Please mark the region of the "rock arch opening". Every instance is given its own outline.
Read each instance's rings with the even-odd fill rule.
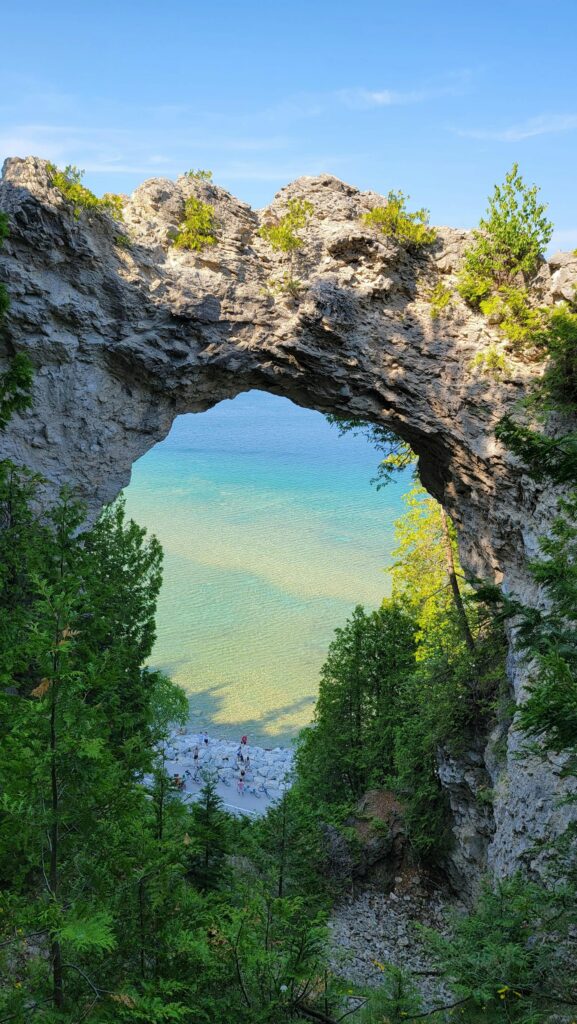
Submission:
[[[193,720],[200,727],[233,736],[248,731],[256,743],[286,742],[311,718],[320,669],[335,628],[342,625],[357,603],[373,609],[391,590],[386,572],[394,546],[394,521],[403,509],[402,494],[412,485],[410,472],[392,483],[384,494],[369,486],[380,456],[364,438],[339,435],[323,416],[266,393],[251,390],[202,414],[178,416],[167,438],[134,465],[131,483],[124,493],[128,514],[157,535],[165,551],[164,579],[157,619],[157,644],[151,661],[182,685],[190,695]]]

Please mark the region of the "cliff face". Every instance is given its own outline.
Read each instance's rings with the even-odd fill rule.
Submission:
[[[360,215],[384,200],[373,193],[362,193],[332,177],[302,178],[281,191],[262,216],[215,185],[188,179],[147,181],[125,202],[123,228],[104,214],[78,216],[50,184],[44,160],[7,160],[0,189],[0,208],[9,214],[11,234],[0,254],[0,278],[7,283],[12,306],[0,344],[0,363],[17,350],[26,350],[36,369],[33,409],[13,421],[1,453],[42,473],[55,487],[69,482],[82,494],[94,514],[128,482],[132,463],[166,435],[176,414],[201,411],[252,387],[288,397],[299,405],[388,425],[417,451],[422,482],[448,509],[458,529],[462,561],[467,569],[534,600],[524,563],[550,519],[553,497],[539,492],[516,461],[495,441],[495,422],[522,396],[535,369],[514,360],[508,376],[496,382],[470,366],[475,356],[499,340],[493,327],[457,299],[436,319],[431,318],[430,290],[440,281],[451,286],[468,233],[441,227],[437,243],[424,254],[412,253],[360,222]],[[517,857],[527,857],[532,838],[555,826],[557,778],[553,770],[511,758],[505,768],[495,769],[494,835],[486,827],[489,863],[503,871]],[[292,257],[276,253],[257,233],[260,222],[282,216],[290,197],[308,199],[315,212],[303,233],[303,248]],[[182,219],[185,199],[192,194],[214,205],[219,225],[218,243],[197,254],[172,247],[171,236]],[[568,296],[577,278],[577,257],[561,256],[542,268],[537,285],[542,302]],[[281,280],[285,272],[302,282],[298,297],[271,292],[268,282]],[[511,659],[511,682],[518,695],[522,692],[522,669]],[[486,853],[472,861],[482,869]]]

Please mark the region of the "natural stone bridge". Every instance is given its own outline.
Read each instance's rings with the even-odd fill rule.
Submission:
[[[417,451],[422,482],[446,507],[457,525],[463,563],[471,571],[527,593],[525,562],[550,516],[550,498],[540,493],[493,435],[496,421],[521,398],[535,369],[513,358],[507,375],[496,381],[471,366],[475,356],[500,339],[484,317],[473,314],[458,298],[436,319],[431,318],[430,291],[440,280],[451,286],[468,234],[463,231],[441,227],[437,244],[418,254],[360,222],[361,214],[385,201],[373,192],[361,192],[332,177],[303,178],[282,190],[262,216],[214,184],[189,179],[145,181],[125,203],[123,229],[131,243],[117,244],[118,228],[106,214],[74,216],[71,207],[50,184],[45,160],[7,160],[0,189],[0,208],[9,214],[11,235],[0,254],[0,278],[7,283],[12,305],[0,342],[0,362],[25,349],[36,368],[32,411],[14,419],[1,441],[4,455],[33,467],[55,484],[72,483],[95,511],[128,483],[132,463],[166,435],[176,414],[201,411],[252,387],[273,392],[306,407],[388,425]],[[308,199],[316,211],[302,234],[304,247],[292,257],[276,252],[257,234],[261,220],[282,216],[289,197]],[[173,248],[171,240],[190,194],[214,205],[220,226],[217,244],[198,253]],[[526,778],[520,778],[517,795],[504,798],[496,808],[498,835],[492,860],[503,863],[515,846],[516,817],[528,817]],[[567,254],[543,266],[536,284],[542,302],[570,296],[577,274],[577,259]],[[271,295],[266,283],[289,272],[303,283],[299,296]],[[531,834],[541,828],[533,803]],[[548,819],[553,815],[549,780]]]

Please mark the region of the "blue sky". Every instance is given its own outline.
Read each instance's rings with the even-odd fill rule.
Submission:
[[[433,223],[472,226],[483,212],[490,189],[517,159],[526,180],[540,184],[556,227],[555,247],[577,246],[577,2],[558,0],[549,12],[541,0],[474,3],[425,0],[266,3],[181,0],[85,3],[33,2],[5,5],[2,17],[3,52],[0,73],[0,156],[33,154],[86,168],[86,183],[96,191],[129,191],[149,176],[175,177],[190,167],[212,168],[217,182],[256,207],[266,205],[280,187],[301,174],[332,173],[360,187],[384,192],[397,187],[409,193],[415,206],[428,206]]]

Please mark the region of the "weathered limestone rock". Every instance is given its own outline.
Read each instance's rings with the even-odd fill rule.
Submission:
[[[341,830],[327,823],[320,824],[323,839],[324,869],[329,877],[341,884],[346,883],[351,885],[358,880],[375,885],[382,891],[390,891],[394,886],[396,876],[409,865],[410,851],[403,819],[403,808],[393,793],[386,790],[370,790],[360,799],[353,814],[347,818],[344,824],[354,838],[350,838]]]
[[[485,743],[479,737],[476,744],[471,744],[458,757],[439,750],[437,757],[439,779],[448,796],[451,811],[452,825],[455,842],[447,857],[446,864],[447,874],[454,889],[465,899],[471,899],[477,894],[481,880],[487,869],[488,848],[495,831],[493,811],[492,781],[485,764]]]
[[[361,223],[360,215],[384,200],[373,193],[361,192],[332,177],[302,178],[281,191],[262,217],[218,186],[185,178],[144,182],[126,201],[122,228],[104,214],[74,216],[70,206],[50,184],[44,160],[7,160],[0,189],[0,208],[9,214],[11,234],[0,255],[0,278],[9,285],[11,311],[0,342],[0,367],[16,350],[26,350],[36,367],[33,410],[12,422],[9,435],[2,438],[2,453],[41,472],[54,487],[69,483],[85,498],[93,515],[128,482],[132,463],[166,435],[176,414],[202,411],[247,389],[258,388],[288,397],[300,405],[386,424],[414,446],[423,483],[448,509],[458,529],[462,560],[467,569],[531,598],[525,563],[549,520],[554,500],[538,489],[494,437],[494,424],[523,394],[535,368],[513,359],[511,373],[497,382],[471,367],[474,356],[498,339],[494,328],[456,299],[440,318],[432,319],[428,293],[440,279],[450,285],[467,238],[466,232],[441,227],[437,244],[426,253],[413,253]],[[316,210],[303,234],[304,248],[292,257],[276,253],[257,233],[259,223],[283,215],[289,197],[305,197]],[[197,254],[172,247],[171,238],[191,194],[213,204],[220,225],[218,243]],[[489,853],[493,863],[512,862],[519,848],[509,821],[514,798],[504,785],[497,786],[496,829]],[[561,255],[542,268],[538,281],[543,302],[566,296],[577,278],[577,260]],[[530,794],[542,788],[542,765],[523,790],[528,834],[539,834],[542,815]],[[266,283],[288,272],[303,284],[298,297],[271,295]],[[129,235],[130,245],[119,244],[118,233]],[[510,772],[524,770],[511,760]],[[521,678],[514,664],[511,678]]]

